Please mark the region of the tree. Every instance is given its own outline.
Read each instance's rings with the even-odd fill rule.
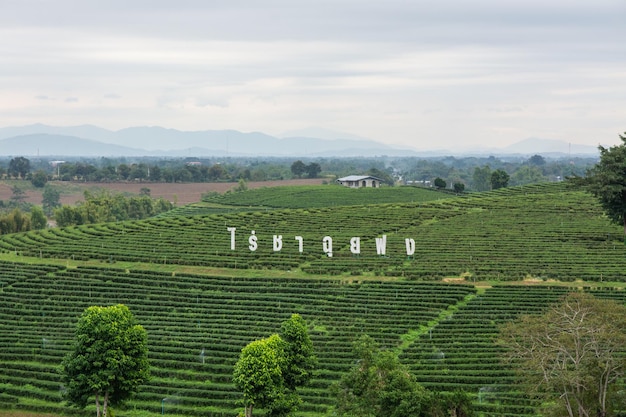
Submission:
[[[317,177],[321,171],[321,167],[318,163],[312,162],[306,166],[306,170],[308,178],[317,178]]]
[[[473,186],[472,188],[476,191],[487,191],[491,189],[491,174],[492,176],[491,168],[487,165],[480,167],[475,167],[473,174]]]
[[[567,415],[571,417],[608,416],[611,409],[609,405],[616,405],[615,384],[623,377],[626,364],[626,359],[621,353],[626,342],[626,307],[611,300],[600,300],[587,293],[571,293],[560,302],[549,307],[543,315],[525,315],[501,328],[500,343],[507,348],[506,359],[517,368],[521,381],[528,392],[554,404],[552,411],[557,415]]]
[[[293,162],[291,166],[291,171],[293,175],[299,178],[306,172],[307,172],[307,166],[300,160],[296,160],[298,161]]]
[[[526,165],[522,166],[513,173],[510,178],[512,185],[521,185],[537,183],[545,182],[546,180],[541,170],[538,166]]]
[[[356,358],[355,364],[349,372],[343,376],[339,382],[332,387],[336,397],[336,415],[346,417],[352,416],[375,417],[427,416],[426,411],[428,400],[428,393],[414,378],[400,362],[396,354],[391,351],[380,351],[375,341],[365,334],[354,343],[354,351]]]
[[[295,410],[300,402],[296,389],[308,383],[316,364],[316,360],[313,354],[313,346],[308,334],[304,320],[297,314],[293,314],[290,319],[282,323],[280,333],[261,340],[253,341],[243,348],[233,371],[233,380],[238,389],[242,391],[246,417],[251,417],[255,406],[266,408],[268,416],[287,416]]]
[[[453,188],[456,193],[463,193],[465,189],[465,184],[464,184],[460,182],[456,182],[453,184]]]
[[[496,189],[504,188],[508,186],[509,178],[510,180],[509,174],[505,171],[501,169],[497,169],[491,173],[491,188],[495,190]]]
[[[434,181],[434,186],[439,189],[445,189],[447,185],[446,181],[439,177],[436,177]]]
[[[43,229],[47,226],[47,219],[43,210],[43,209],[38,206],[32,206],[30,214],[30,221],[32,229],[36,230]]]
[[[39,188],[43,188],[48,180],[48,177],[46,173],[42,170],[37,170],[33,175],[31,179],[31,182],[34,187]]]
[[[586,178],[580,182],[599,200],[601,205],[609,218],[613,221],[624,226],[624,232],[626,236],[626,131],[623,136],[619,134],[622,144],[608,148],[599,146],[600,154],[600,159],[598,163],[587,171]]]
[[[26,199],[26,194],[24,190],[20,187],[16,185],[11,188],[12,193],[11,200],[14,206],[19,206],[23,204],[25,197]]]
[[[529,158],[528,163],[531,165],[539,167],[544,166],[546,163],[545,159],[540,155],[536,154]]]
[[[30,162],[27,158],[21,157],[17,157],[10,160],[8,170],[8,174],[16,178],[20,178],[24,179],[30,171]]]
[[[45,214],[51,215],[54,209],[61,206],[60,199],[60,193],[58,189],[48,184],[46,184],[43,189],[42,196],[42,204]]]
[[[284,392],[284,384],[282,376],[282,369],[285,365],[282,350],[283,341],[277,333],[267,338],[251,342],[242,349],[239,359],[235,365],[233,373],[233,380],[238,389],[243,392],[243,402],[246,417],[251,417],[255,405],[264,408],[281,399]]]
[[[107,417],[108,406],[119,404],[129,398],[137,391],[138,387],[149,379],[149,365],[147,355],[147,334],[144,328],[136,323],[134,318],[127,306],[119,304],[114,306],[105,307],[93,306],[86,309],[78,320],[71,350],[64,358],[62,364],[62,378],[66,388],[65,399],[72,405],[85,408],[90,398],[95,398],[96,412],[97,417]]]
[[[308,333],[304,319],[298,314],[293,314],[290,318],[282,323],[280,332],[280,336],[285,343],[284,352],[286,360],[286,365],[283,374],[284,381],[287,388],[294,391],[299,387],[304,386],[310,381],[313,371],[316,366],[316,358],[313,352],[313,345]]]

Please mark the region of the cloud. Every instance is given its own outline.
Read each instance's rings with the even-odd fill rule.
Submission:
[[[394,0],[381,1],[335,0],[268,1],[236,0],[225,2],[147,0],[95,2],[60,0],[50,3],[27,0],[0,3],[0,53],[4,60],[0,78],[0,124],[14,125],[28,116],[28,122],[99,124],[112,128],[144,124],[187,129],[223,128],[277,132],[315,125],[411,146],[421,141],[447,143],[453,148],[461,130],[464,142],[510,142],[544,134],[584,142],[624,130],[626,85],[626,27],[623,23],[626,5],[622,0],[570,0],[507,2],[492,0],[444,0],[437,2]],[[61,103],[72,103],[72,114],[67,114]]]

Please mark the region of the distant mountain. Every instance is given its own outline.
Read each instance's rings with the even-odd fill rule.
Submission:
[[[565,155],[570,154],[574,155],[585,154],[597,154],[598,150],[596,146],[592,146],[568,143],[564,141],[538,138],[528,138],[526,139],[500,149],[500,152],[505,152],[511,154],[561,154]]]
[[[12,137],[0,140],[0,155],[7,156],[84,156],[88,157],[103,156],[141,156],[147,153],[141,150],[117,145],[107,144],[101,142],[69,136],[46,134],[33,134]]]
[[[183,131],[158,127],[134,127],[113,131],[90,125],[66,127],[56,127],[39,124],[25,126],[0,128],[0,155],[7,156],[23,155],[28,156],[150,156],[173,157],[202,156],[277,156],[296,157],[415,156],[424,157],[482,155],[528,155],[539,154],[549,157],[561,157],[569,155],[599,155],[596,147],[569,143],[550,139],[529,138],[505,147],[461,150],[417,150],[395,147],[346,133],[316,128],[287,132],[281,138],[258,132],[245,133],[234,130]]]
[[[346,139],[328,140],[306,137],[293,137],[282,139],[258,132],[244,133],[235,130],[203,131],[194,131],[190,132],[158,127],[133,127],[115,131],[111,131],[93,126],[57,127],[36,124],[22,127],[0,128],[0,155],[94,156],[170,156],[174,157],[197,156],[355,156],[406,155],[414,151],[403,149],[397,149],[381,143],[365,139]]]

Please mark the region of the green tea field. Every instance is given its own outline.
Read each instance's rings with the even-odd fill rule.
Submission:
[[[468,391],[480,416],[535,416],[539,404],[519,391],[513,370],[499,360],[502,349],[495,342],[499,325],[524,313],[538,313],[570,291],[584,291],[625,302],[626,249],[621,228],[609,222],[592,196],[562,184],[542,184],[460,196],[410,188],[350,199],[338,187],[263,189],[215,196],[161,217],[139,221],[67,227],[0,236],[0,408],[64,415],[90,415],[64,405],[59,365],[70,346],[76,321],[86,306],[124,303],[147,330],[152,378],[126,407],[114,409],[115,416],[235,416],[242,408],[232,380],[233,366],[245,344],[278,331],[281,321],[298,312],[307,323],[319,363],[312,383],[301,390],[303,402],[297,416],[331,416],[334,401],[329,387],[354,364],[352,344],[362,333],[372,336],[382,347],[395,350],[423,386],[437,391]]]

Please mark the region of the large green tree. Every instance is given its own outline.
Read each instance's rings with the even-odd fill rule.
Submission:
[[[346,417],[390,417],[413,416],[417,417],[426,415],[428,396],[427,391],[422,387],[399,361],[395,353],[388,351],[381,351],[371,337],[364,335],[354,343],[354,351],[356,358],[355,364],[349,372],[342,377],[338,384],[333,387],[337,400],[336,415]]]
[[[560,302],[549,307],[543,315],[525,315],[501,328],[500,343],[507,348],[506,359],[515,366],[519,373],[521,385],[530,393],[544,399],[546,404],[552,404],[549,411],[551,415],[575,417],[610,416],[613,408],[617,403],[617,387],[623,383],[626,360],[622,352],[626,342],[626,307],[614,301],[596,298],[586,293],[571,293]]]
[[[463,391],[445,393],[433,392],[422,387],[408,370],[400,361],[396,353],[390,350],[381,350],[376,342],[368,335],[363,335],[354,344],[355,363],[348,373],[344,374],[339,382],[331,386],[336,398],[335,415],[342,417],[445,417],[469,417],[475,415],[471,402],[471,398]]]
[[[24,157],[16,157],[11,159],[9,163],[8,174],[16,178],[20,178],[25,179],[26,175],[30,172],[30,160]]]
[[[491,188],[495,190],[496,189],[504,188],[508,186],[508,181],[509,183],[510,178],[509,174],[505,171],[501,169],[497,169],[491,173]]]
[[[487,191],[491,189],[491,177],[492,173],[491,168],[487,165],[481,167],[475,167],[472,178],[473,182],[472,188],[476,191]]]
[[[313,347],[304,321],[299,314],[293,314],[290,318],[282,323],[280,333],[264,339],[253,341],[243,348],[233,371],[233,380],[238,389],[243,393],[243,402],[246,417],[251,417],[255,407],[264,408],[268,416],[276,417],[289,415],[296,410],[301,401],[295,389],[308,384],[316,364],[316,359],[313,353]]]
[[[121,403],[133,395],[141,384],[145,383],[149,377],[149,366],[147,354],[147,334],[144,328],[136,322],[128,307],[120,305],[105,307],[93,306],[86,309],[78,320],[72,347],[62,362],[62,378],[66,388],[65,399],[72,405],[83,408],[87,405],[90,399],[95,399],[97,417],[106,417],[109,406]]]
[[[624,226],[624,231],[626,235],[626,131],[623,136],[619,134],[622,144],[608,148],[599,146],[600,156],[599,162],[593,167],[587,171],[586,178],[582,182],[590,192],[596,196],[599,200],[608,217],[613,221]]]

